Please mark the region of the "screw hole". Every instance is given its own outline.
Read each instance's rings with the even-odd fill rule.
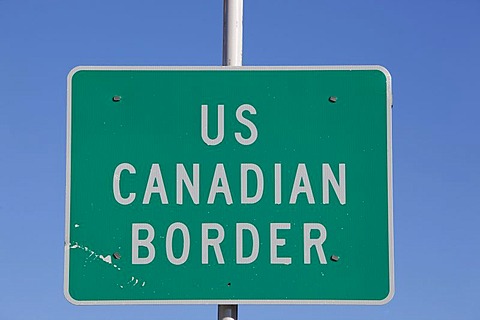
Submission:
[[[330,96],[328,100],[332,103],[338,102],[337,101],[337,97],[334,96]]]

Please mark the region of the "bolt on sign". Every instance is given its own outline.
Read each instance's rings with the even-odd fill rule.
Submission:
[[[391,79],[387,70],[377,66],[349,66],[345,67],[78,67],[70,72],[68,79],[67,166],[65,266],[65,297],[74,304],[212,303],[307,304],[383,304],[391,299],[394,291],[393,272],[391,120]]]

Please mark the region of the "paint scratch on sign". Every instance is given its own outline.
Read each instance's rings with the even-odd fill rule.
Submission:
[[[103,261],[107,263],[112,264],[112,260],[110,255],[109,255],[106,257],[105,257],[102,255],[100,255],[99,258],[103,260]]]
[[[107,264],[110,265],[118,271],[122,271],[120,267],[112,262],[112,255],[105,256],[97,253],[93,250],[76,242],[72,243],[65,244],[71,249],[79,249],[83,251],[88,254],[87,258],[85,259],[85,263],[88,261],[93,261],[98,259],[101,260]],[[135,287],[141,280],[133,276],[131,276],[130,280],[125,284]],[[142,281],[141,287],[145,287],[146,281]],[[119,285],[120,289],[124,289],[124,285]]]
[[[131,277],[131,280],[126,284],[132,284],[130,285],[135,286],[139,283],[139,279],[135,278],[136,277]],[[144,281],[143,283],[145,283]]]
[[[89,255],[86,260],[93,260],[100,259],[113,267],[118,270],[122,270],[117,265],[112,263],[112,259],[111,255],[104,256],[99,254],[85,246],[83,246],[77,243],[73,243],[75,244],[68,244],[71,250],[72,249],[80,249],[88,253],[89,253]]]

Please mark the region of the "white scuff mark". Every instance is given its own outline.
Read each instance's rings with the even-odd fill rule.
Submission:
[[[134,277],[130,277],[132,278],[127,282],[127,286],[128,285],[136,286],[139,282],[140,280]],[[145,283],[145,282],[144,280],[142,286],[143,287]]]
[[[94,251],[88,248],[81,245],[77,242],[73,243],[71,243],[65,244],[71,249],[79,249],[88,253],[89,253],[89,255],[85,260],[84,268],[85,266],[86,268],[86,262],[89,260],[94,260],[99,259],[115,268],[116,270],[120,271],[121,269],[120,267],[115,264],[112,263],[112,256],[110,255],[104,256],[100,254],[98,254]],[[131,276],[130,280],[125,284],[135,286],[142,280],[136,278],[133,276]],[[141,286],[144,287],[147,281],[143,281]],[[120,288],[123,289],[125,285],[119,285]]]
[[[105,257],[103,255],[99,255],[98,257],[105,262],[109,264],[112,264],[111,256],[109,255]],[[115,265],[114,266],[115,268]]]
[[[96,252],[92,250],[87,247],[84,247],[77,243],[73,244],[68,244],[71,250],[72,249],[80,249],[88,253],[90,253],[86,260],[91,259],[91,260],[95,260],[98,258],[102,260],[104,262],[111,265],[118,270],[120,270],[120,268],[115,265],[112,265],[112,259],[111,255],[104,256],[96,253]]]

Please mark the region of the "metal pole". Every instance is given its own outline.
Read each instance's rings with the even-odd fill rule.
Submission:
[[[243,0],[224,0],[224,9],[223,32],[223,57],[222,66],[242,66],[242,49],[243,27]]]
[[[222,66],[242,66],[242,49],[243,27],[243,0],[224,0],[223,17],[223,51]],[[218,320],[238,320],[238,305],[218,305]]]
[[[238,320],[238,305],[218,305],[218,320]]]

